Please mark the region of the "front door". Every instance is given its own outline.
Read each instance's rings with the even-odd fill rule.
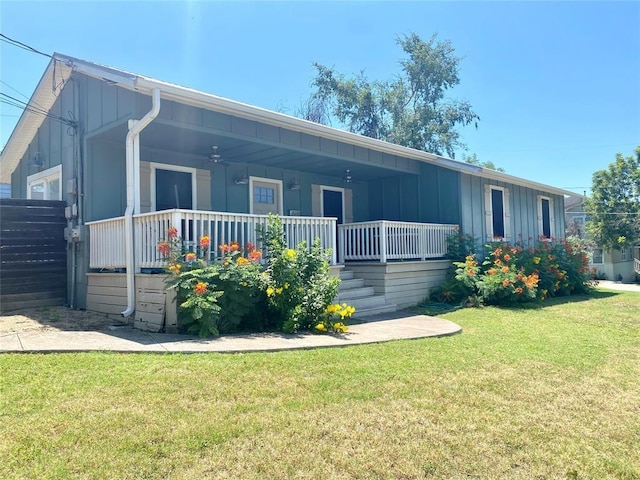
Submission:
[[[282,184],[278,181],[271,181],[267,179],[257,178],[252,177],[251,180],[251,212],[252,214],[265,215],[269,213],[282,214]]]
[[[323,208],[322,213],[323,217],[333,217],[337,218],[337,224],[341,224],[344,223],[344,190],[338,190],[323,188],[322,191],[322,206]],[[336,258],[339,258],[340,254],[339,245],[339,236],[337,228],[336,231],[336,237],[335,242]]]
[[[338,225],[344,223],[343,212],[343,191],[339,190],[323,189],[322,194],[323,213],[323,217],[336,217]]]

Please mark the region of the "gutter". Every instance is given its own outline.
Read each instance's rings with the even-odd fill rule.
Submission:
[[[130,119],[128,125],[129,129],[126,139],[126,171],[127,193],[127,206],[125,212],[125,249],[127,296],[127,308],[122,313],[123,318],[131,316],[135,310],[135,266],[133,213],[139,213],[140,207],[140,194],[139,190],[140,184],[139,171],[140,167],[139,134],[152,120],[156,118],[160,110],[160,89],[155,87],[152,91],[152,109],[140,120]]]

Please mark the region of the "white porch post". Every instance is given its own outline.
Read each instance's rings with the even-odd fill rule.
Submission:
[[[335,245],[337,237],[337,220],[333,220],[330,225],[331,243],[334,243],[334,247],[332,248],[332,252],[331,265],[336,265],[337,263],[337,258],[336,245]]]
[[[386,221],[380,221],[380,263],[387,263],[387,226]]]
[[[339,259],[339,263],[344,265],[346,238],[346,228],[339,226],[338,227],[338,231]]]

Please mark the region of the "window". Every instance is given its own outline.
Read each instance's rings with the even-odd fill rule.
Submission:
[[[249,176],[249,202],[251,214],[265,215],[272,213],[282,215],[283,209],[282,180],[273,179]]]
[[[27,177],[27,199],[53,200],[62,200],[62,190],[61,186],[62,170],[62,164]]]
[[[485,203],[486,225],[486,232],[488,241],[502,240],[510,240],[510,235],[509,190],[506,188],[489,185],[485,185]]]
[[[538,195],[538,225],[539,235],[547,239],[553,237],[555,233],[554,224],[555,222],[553,208],[553,200],[549,197]]]
[[[623,262],[629,260],[628,255],[628,249],[624,247],[620,249],[621,262],[622,260]]]
[[[151,163],[151,180],[150,184],[151,190],[151,211],[158,211],[176,208],[183,209],[196,209],[196,169],[188,167],[184,167],[173,165],[155,163]]]
[[[603,250],[600,248],[594,248],[592,252],[592,264],[603,264]]]
[[[260,187],[256,186],[254,189],[254,201],[257,203],[270,204],[274,204],[275,200],[275,188],[270,188]]]

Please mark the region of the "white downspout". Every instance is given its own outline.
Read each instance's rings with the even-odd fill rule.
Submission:
[[[127,309],[121,313],[123,317],[130,317],[135,310],[135,268],[133,213],[140,213],[140,196],[139,191],[140,185],[139,170],[140,166],[139,149],[139,133],[158,115],[160,108],[160,91],[157,87],[152,90],[152,109],[140,120],[129,119],[128,125],[129,129],[126,139],[126,171],[127,193],[127,205],[125,213],[125,249],[127,296]]]

